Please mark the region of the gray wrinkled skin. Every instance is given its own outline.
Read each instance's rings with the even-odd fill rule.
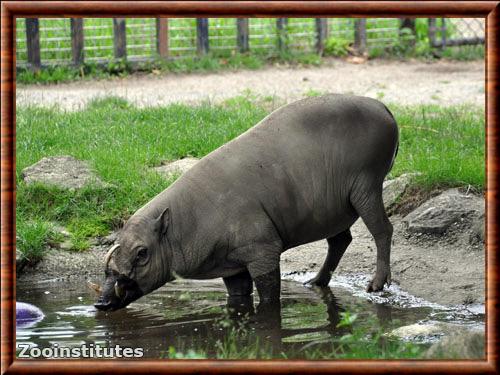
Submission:
[[[397,151],[398,131],[394,118],[383,104],[373,99],[362,97],[338,95],[327,95],[301,100],[278,109],[248,131],[206,156],[168,188],[135,213],[124,227],[119,238],[120,247],[113,259],[115,270],[135,281],[144,295],[178,276],[197,279],[223,277],[230,294],[250,294],[253,280],[262,301],[279,301],[279,262],[281,253],[290,248],[321,239],[328,239],[329,247],[327,258],[317,277],[310,282],[317,285],[327,285],[335,268],[351,240],[349,228],[358,217],[362,218],[375,239],[377,247],[377,270],[367,290],[377,291],[390,281],[390,248],[392,229],[382,202],[382,184],[393,163]]]

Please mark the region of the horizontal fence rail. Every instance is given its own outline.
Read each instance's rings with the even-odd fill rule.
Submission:
[[[275,54],[291,52],[314,52],[321,55],[338,45],[349,46],[350,53],[361,54],[380,52],[397,44],[414,46],[417,38],[422,39],[422,33],[431,48],[443,48],[452,46],[484,44],[485,25],[483,19],[436,18],[422,19],[397,18],[363,19],[341,18],[186,18],[95,18],[76,19],[62,18],[18,18],[16,22],[16,64],[38,70],[44,65],[72,64],[78,66],[88,62],[106,63],[115,59],[124,59],[131,61],[202,56],[212,52],[216,54],[228,54],[236,51]]]

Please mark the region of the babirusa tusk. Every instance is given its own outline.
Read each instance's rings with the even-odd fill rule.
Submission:
[[[178,274],[174,271],[173,270],[171,271],[173,276],[174,276],[175,280],[180,280],[178,281],[185,280],[182,276]]]
[[[100,285],[93,283],[89,281],[87,281],[87,286],[94,291],[99,294],[101,294],[102,290]]]
[[[117,297],[121,299],[124,293],[122,288],[118,285],[118,282],[115,282],[114,287],[115,293]]]
[[[105,257],[105,268],[107,269],[111,258],[115,250],[119,248],[120,246],[121,245],[117,244],[112,247],[111,248],[107,253]]]

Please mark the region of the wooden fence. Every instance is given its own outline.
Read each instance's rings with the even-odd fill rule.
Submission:
[[[42,63],[40,55],[40,33],[39,20],[35,18],[26,18],[26,41],[27,63],[30,68],[37,70],[41,68]],[[432,47],[443,47],[451,45],[476,44],[484,43],[484,37],[447,39],[446,24],[444,17],[439,28],[436,25],[436,19],[428,19],[429,40]],[[76,66],[82,65],[85,60],[84,52],[85,44],[84,31],[84,20],[80,18],[72,18],[70,22],[71,36],[71,63]],[[126,18],[113,18],[113,56],[117,59],[127,59],[127,43]],[[169,50],[169,18],[156,18],[156,57],[166,59],[170,57]],[[204,55],[210,52],[209,23],[207,18],[196,18],[196,51],[199,56]],[[366,53],[367,48],[367,19],[354,19],[353,50],[360,54]],[[250,50],[250,37],[249,18],[238,18],[236,22],[236,49],[241,52],[246,52]],[[328,35],[328,18],[315,18],[314,49],[319,54],[323,53]],[[276,49],[281,53],[287,51],[290,41],[287,32],[288,18],[276,18]],[[400,28],[409,29],[414,41],[415,35],[415,19],[400,19]],[[436,39],[437,32],[439,32],[441,40]]]

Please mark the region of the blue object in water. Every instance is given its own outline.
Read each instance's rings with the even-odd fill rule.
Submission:
[[[27,303],[21,302],[16,302],[16,327],[21,328],[26,328],[31,326],[37,323],[43,319],[44,315],[42,311],[37,307],[33,305]]]

